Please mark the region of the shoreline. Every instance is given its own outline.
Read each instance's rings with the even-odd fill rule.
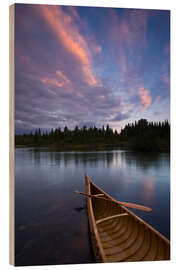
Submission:
[[[47,148],[48,150],[69,151],[94,151],[113,150],[128,150],[133,152],[152,153],[160,153],[165,152],[170,153],[170,149],[157,149],[152,151],[142,150],[134,150],[126,144],[122,145],[118,145],[102,144],[98,145],[92,144],[87,144],[69,145],[61,145],[57,144],[47,145],[36,145],[30,144],[32,145],[15,145],[15,149],[22,148]]]
[[[118,150],[123,149],[127,149],[127,147],[118,145],[104,145],[106,144],[100,145],[83,144],[73,145],[60,145],[56,144],[50,145],[36,145],[30,144],[32,145],[16,145],[15,148],[32,148],[30,147],[37,148],[47,148],[53,150],[55,149],[61,151],[69,151],[90,150],[94,151],[97,150],[113,150],[117,149]]]

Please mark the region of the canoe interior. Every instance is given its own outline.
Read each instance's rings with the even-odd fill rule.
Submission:
[[[105,200],[96,198],[87,198],[88,202],[88,213],[91,232],[92,235],[93,247],[95,251],[95,256],[98,262],[119,262],[142,261],[149,261],[170,260],[170,242],[161,234],[126,208],[120,205],[111,197],[91,181],[87,175],[86,178],[86,192],[92,195],[100,194],[104,193],[103,197],[109,200]]]

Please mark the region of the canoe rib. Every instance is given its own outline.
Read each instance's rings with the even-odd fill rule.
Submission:
[[[124,214],[120,214],[111,216],[104,218],[101,219],[96,221],[96,224],[98,224],[105,221],[115,218],[129,215],[126,213],[122,213]]]
[[[86,187],[86,193],[90,195],[97,195],[102,194],[109,200],[97,200],[96,197],[91,196],[87,196],[88,215],[91,234],[91,238],[95,257],[97,262],[113,262],[142,261],[165,260],[170,260],[170,241],[156,230],[129,210],[124,206],[120,205],[109,195],[91,181],[87,174],[85,175]]]

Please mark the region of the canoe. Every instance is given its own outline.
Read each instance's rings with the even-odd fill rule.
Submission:
[[[96,262],[119,262],[142,261],[151,261],[170,260],[170,241],[160,233],[125,207],[121,205],[114,199],[95,184],[91,180],[86,174],[85,176],[86,194],[88,194],[87,199],[88,216],[92,245]],[[91,197],[92,195],[96,195],[95,197]]]

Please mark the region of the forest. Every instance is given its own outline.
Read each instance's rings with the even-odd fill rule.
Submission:
[[[72,130],[66,126],[62,129],[59,127],[55,129],[51,129],[50,131],[44,130],[39,128],[27,134],[15,134],[15,147],[32,146],[42,146],[57,147],[63,150],[84,150],[88,149],[91,150],[111,148],[118,148],[123,147],[134,150],[139,151],[170,151],[170,125],[168,120],[161,122],[149,122],[145,119],[141,119],[132,123],[128,123],[119,133],[117,130],[113,130],[108,124],[106,127],[98,128],[95,126],[87,128],[85,125],[81,129],[77,126]]]

